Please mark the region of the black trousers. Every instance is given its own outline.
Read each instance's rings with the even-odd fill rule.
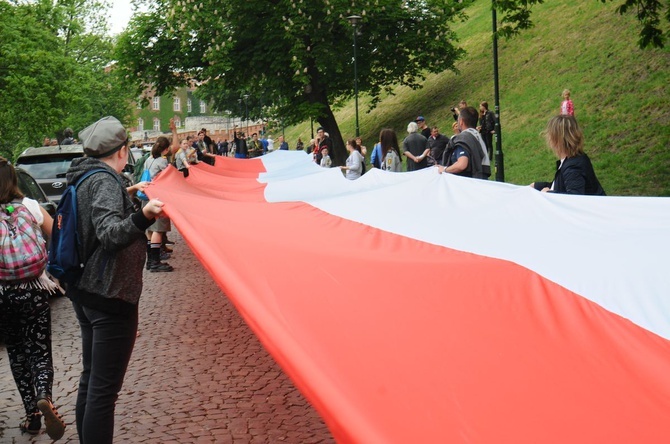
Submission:
[[[83,306],[76,302],[72,303],[81,328],[83,369],[80,379],[76,407],[76,424],[81,444],[111,444],[113,440],[115,404],[121,389],[136,338],[138,322],[138,307],[135,305],[130,313],[112,314]]]
[[[482,134],[485,144],[486,145],[489,158],[490,159],[492,165],[494,163],[493,152],[493,134],[489,132],[490,133],[486,133]]]

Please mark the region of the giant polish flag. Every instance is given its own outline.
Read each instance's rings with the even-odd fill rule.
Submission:
[[[166,170],[149,189],[148,194],[165,202],[165,209],[196,255],[279,364],[320,413],[339,443],[670,443],[670,198],[594,197],[538,193],[532,188],[457,177],[428,169],[410,173],[390,173],[373,169],[354,182],[344,179],[339,169],[319,169],[304,152],[277,152],[252,160],[217,158],[216,166],[197,165],[186,180],[175,169]]]

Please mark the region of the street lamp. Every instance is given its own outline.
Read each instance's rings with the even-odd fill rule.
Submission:
[[[353,15],[346,18],[353,27],[353,44],[354,66],[354,76],[355,98],[355,105],[356,127],[355,126],[356,133],[356,137],[360,137],[359,123],[358,100],[358,90],[357,67],[357,45],[356,41],[357,29],[362,17],[357,15]]]
[[[248,102],[249,94],[245,94],[243,95],[245,106],[245,112],[246,130],[245,137],[248,138],[249,136],[248,132],[249,132],[248,112]]]
[[[502,149],[502,142],[500,120],[499,91],[498,66],[497,26],[496,0],[492,0],[492,19],[493,41],[493,54],[494,76],[494,89],[495,111],[495,132],[496,140],[495,163],[496,172],[495,179],[500,182],[504,182],[504,161]]]

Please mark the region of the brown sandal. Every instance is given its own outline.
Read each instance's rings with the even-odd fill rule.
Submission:
[[[49,398],[42,398],[37,401],[37,406],[44,418],[46,431],[50,438],[54,440],[60,439],[64,434],[65,428],[65,424],[60,415]]]

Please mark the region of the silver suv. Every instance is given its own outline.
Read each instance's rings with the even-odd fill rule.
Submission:
[[[66,173],[69,168],[72,161],[76,158],[84,156],[82,145],[69,145],[38,147],[31,147],[26,149],[18,158],[15,165],[22,168],[30,174],[38,183],[51,201],[59,203],[62,194],[65,190],[66,184]],[[123,171],[125,177],[130,180],[132,185],[132,178],[135,162],[133,154],[128,149],[128,161],[126,166]]]

